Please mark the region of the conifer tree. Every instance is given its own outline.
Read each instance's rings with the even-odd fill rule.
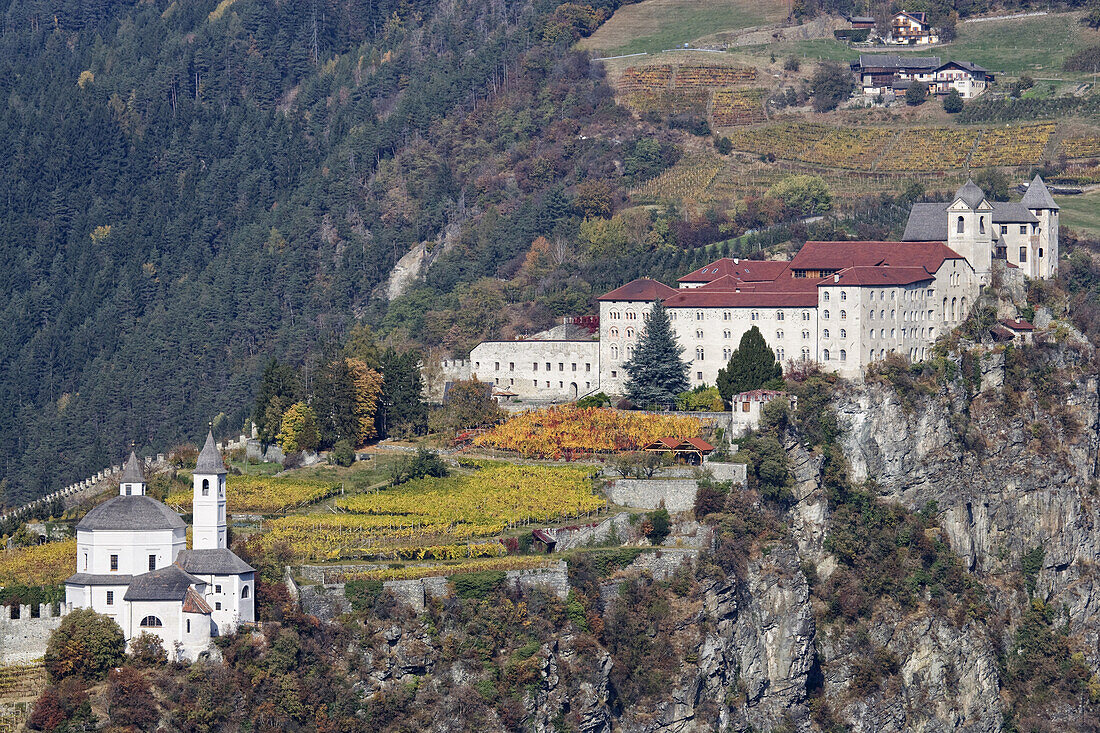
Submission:
[[[718,370],[717,385],[722,398],[728,402],[732,396],[745,391],[764,388],[770,386],[779,387],[782,379],[782,367],[776,360],[773,352],[756,326],[752,326],[741,338],[738,349],[732,354],[725,368]]]
[[[627,396],[635,403],[643,406],[656,405],[670,405],[674,403],[676,395],[688,389],[688,364],[681,358],[684,348],[680,346],[673,331],[666,310],[658,299],[644,321],[645,325],[633,355],[623,366],[627,374],[626,386]]]

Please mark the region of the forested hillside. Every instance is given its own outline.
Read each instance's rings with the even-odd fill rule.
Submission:
[[[149,451],[195,438],[214,415],[226,413],[223,430],[236,432],[249,411],[262,366],[271,355],[301,363],[325,341],[338,340],[358,317],[379,324],[387,306],[374,296],[395,262],[417,242],[434,239],[451,224],[452,248],[435,264],[427,285],[398,302],[386,326],[399,340],[423,334],[428,309],[464,311],[469,329],[451,337],[470,339],[497,322],[478,318],[501,303],[468,283],[518,270],[533,240],[569,220],[576,228],[576,181],[587,177],[641,180],[672,161],[674,146],[649,140],[624,170],[620,162],[642,144],[634,122],[614,105],[601,75],[568,46],[613,11],[615,0],[557,7],[553,0],[491,3],[375,0],[366,3],[237,1],[171,2],[0,0],[0,182],[0,473],[7,502],[35,495],[115,461],[132,441]]]

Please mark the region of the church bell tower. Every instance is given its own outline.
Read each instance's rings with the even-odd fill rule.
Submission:
[[[226,478],[227,472],[211,432],[209,432],[205,444],[198,457],[194,474],[193,515],[193,550],[227,548],[226,498]]]

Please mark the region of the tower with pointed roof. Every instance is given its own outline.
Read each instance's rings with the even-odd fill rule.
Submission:
[[[193,548],[197,550],[222,549],[227,548],[226,493],[226,469],[211,432],[208,432],[205,444],[198,457],[193,479]]]
[[[992,268],[993,243],[994,239],[993,207],[986,198],[984,192],[970,179],[957,191],[952,201],[947,207],[948,231],[947,243],[950,248],[962,256],[971,264],[981,283],[988,283]]]
[[[1059,207],[1054,201],[1041,177],[1037,174],[1029,185],[1020,203],[1028,209],[1038,220],[1028,242],[1031,258],[1030,267],[1025,268],[1030,277],[1053,278],[1057,273],[1059,254]]]
[[[144,496],[146,492],[146,481],[142,465],[135,452],[131,451],[130,455],[125,464],[120,479],[119,492],[120,496]]]

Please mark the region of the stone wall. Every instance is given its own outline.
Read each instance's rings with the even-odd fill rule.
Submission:
[[[58,614],[54,614],[54,608],[46,603],[36,609],[29,605],[18,606],[18,618],[12,618],[13,607],[8,605],[0,606],[0,664],[14,664],[31,662],[42,658],[51,633],[60,625],[61,619],[67,609],[62,605]],[[38,612],[38,617],[32,617],[32,613]]]
[[[615,504],[639,509],[654,510],[663,504],[670,513],[692,511],[698,487],[695,479],[641,479],[621,478],[609,481],[606,492],[609,500]]]

